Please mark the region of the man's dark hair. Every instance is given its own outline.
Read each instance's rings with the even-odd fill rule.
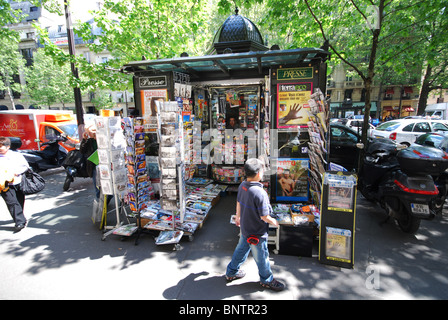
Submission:
[[[0,137],[0,146],[4,146],[8,147],[8,146],[10,147],[11,146],[11,142],[9,138],[7,137]]]
[[[257,175],[259,171],[264,169],[264,165],[262,161],[256,158],[252,158],[247,160],[244,166],[244,169],[246,177],[251,178]]]

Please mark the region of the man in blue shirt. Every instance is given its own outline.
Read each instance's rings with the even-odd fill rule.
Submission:
[[[281,291],[285,288],[284,284],[274,279],[270,266],[269,257],[269,253],[267,243],[269,224],[278,226],[278,222],[269,215],[272,211],[267,193],[260,182],[262,180],[264,169],[264,165],[262,161],[255,158],[247,160],[244,166],[246,176],[246,180],[241,183],[238,190],[235,222],[241,229],[240,239],[230,262],[227,267],[226,278],[228,282],[245,277],[245,272],[239,268],[246,260],[251,250],[259,271],[260,280],[260,284],[264,287],[277,291]]]

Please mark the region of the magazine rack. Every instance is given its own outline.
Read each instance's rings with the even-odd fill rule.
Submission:
[[[121,220],[121,215],[126,212],[123,201],[127,178],[127,172],[124,163],[125,141],[121,128],[121,117],[98,117],[94,119],[97,128],[96,137],[98,147],[97,151],[98,159],[98,163],[96,167],[101,193],[104,198],[101,225],[104,232],[101,240],[105,240],[110,234],[127,235],[133,226],[124,228],[123,223]],[[113,195],[115,204],[116,222],[115,226],[107,226],[107,196]],[[128,229],[127,233],[120,232],[123,229]]]
[[[185,176],[184,153],[183,123],[179,107],[177,102],[165,101],[155,101],[155,105],[157,110],[157,125],[156,129],[159,147],[158,168],[159,166],[161,174],[160,183],[160,196],[159,207],[155,215],[151,220],[143,226],[141,212],[145,207],[140,205],[140,200],[137,204],[138,233],[136,243],[137,245],[140,234],[144,231],[154,231],[159,233],[155,240],[157,245],[166,244],[174,244],[175,249],[179,248],[178,243],[185,232],[176,229],[176,226],[183,223],[185,210],[185,182],[183,178]]]

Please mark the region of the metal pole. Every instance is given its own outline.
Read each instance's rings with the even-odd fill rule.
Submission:
[[[78,125],[79,137],[80,141],[82,139],[82,135],[84,131],[84,122],[83,113],[81,92],[79,87],[75,87],[74,89],[75,107]],[[74,59],[75,56],[75,51],[73,29],[71,20],[71,16],[68,0],[64,0],[64,4],[65,12],[67,33],[69,53]],[[75,62],[71,62],[71,68],[73,76],[77,79],[79,79],[78,71],[74,63]]]

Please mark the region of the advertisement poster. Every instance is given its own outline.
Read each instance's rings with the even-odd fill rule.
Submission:
[[[345,176],[326,175],[329,177],[326,181],[328,185],[328,210],[342,211],[347,212],[352,212],[354,204],[354,192],[353,181],[345,179],[344,180]]]
[[[309,159],[280,158],[277,162],[276,187],[276,201],[308,201],[308,185]]]
[[[167,89],[154,89],[150,90],[142,90],[141,92],[142,110],[142,115],[156,116],[157,112],[155,101],[159,100],[163,101],[167,101],[168,97],[168,94]]]
[[[307,83],[296,83],[278,84],[277,87],[277,128],[288,128],[302,126],[307,126],[308,118],[308,112],[310,109],[308,102],[312,94],[313,86],[311,82]]]
[[[352,233],[350,230],[328,227],[326,227],[326,253],[327,259],[351,263],[351,241]]]

